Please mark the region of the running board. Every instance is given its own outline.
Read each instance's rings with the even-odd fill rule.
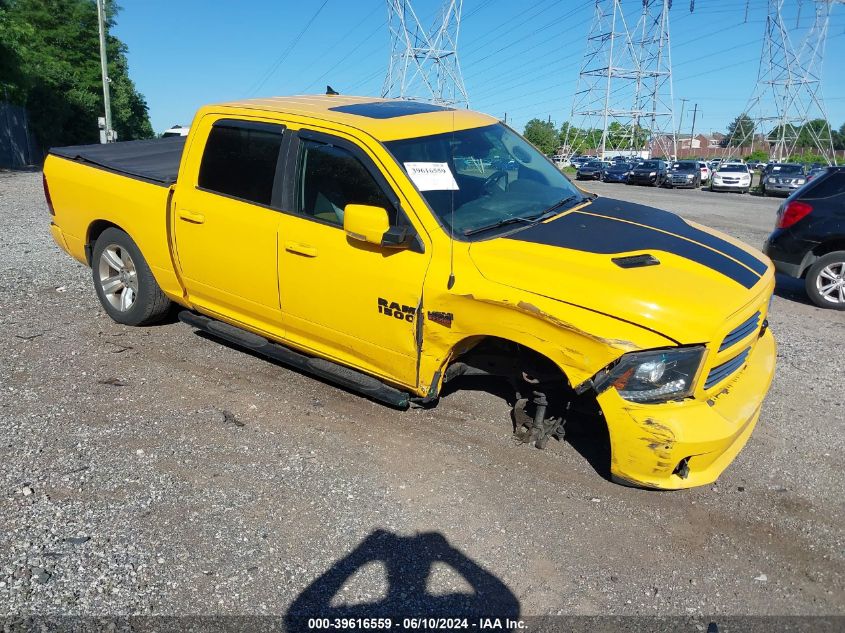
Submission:
[[[371,376],[321,358],[310,357],[240,328],[183,309],[178,316],[180,321],[205,332],[215,337],[243,347],[307,373],[314,375],[372,399],[391,406],[404,409],[409,406],[410,394],[394,388]]]

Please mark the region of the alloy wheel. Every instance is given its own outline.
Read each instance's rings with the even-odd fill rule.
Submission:
[[[138,283],[136,267],[128,251],[119,245],[111,244],[103,250],[98,263],[98,269],[100,285],[104,296],[111,306],[122,312],[130,310],[136,302],[138,290]]]
[[[816,287],[819,293],[824,300],[836,305],[845,304],[845,262],[834,262],[819,271],[815,281]]]

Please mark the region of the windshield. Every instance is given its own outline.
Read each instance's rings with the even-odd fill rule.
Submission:
[[[696,163],[690,162],[678,162],[673,164],[673,169],[678,170],[693,170],[697,169]]]
[[[773,172],[788,173],[796,173],[803,172],[803,168],[799,165],[784,164],[774,166],[772,170]]]
[[[603,168],[604,166],[603,162],[597,161],[589,161],[585,166],[585,167],[590,168]]]
[[[618,163],[609,168],[609,172],[625,172],[631,170],[631,165],[627,163]]]
[[[659,167],[659,163],[656,161],[645,161],[639,165],[639,169],[656,169]]]
[[[719,172],[742,172],[747,173],[748,169],[743,165],[726,165],[719,167]]]
[[[482,238],[489,237],[491,233],[476,231],[483,227],[497,228],[502,223],[520,223],[522,218],[531,218],[564,201],[571,205],[583,199],[583,194],[544,156],[523,138],[502,124],[495,125],[416,138],[386,142],[385,145],[403,167],[441,223],[458,238],[470,234]]]

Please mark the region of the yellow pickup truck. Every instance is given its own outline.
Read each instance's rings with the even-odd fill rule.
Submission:
[[[470,111],[408,101],[330,95],[249,100],[204,107],[197,113],[187,137],[52,149],[43,168],[52,235],[59,246],[93,271],[94,288],[107,314],[129,326],[153,324],[178,303],[182,322],[398,408],[436,402],[444,383],[466,374],[502,377],[513,387],[513,424],[519,439],[542,448],[550,437],[561,439],[570,407],[587,402],[600,409],[610,440],[612,477],[623,483],[666,490],[712,483],[737,454],[752,432],[774,373],[775,343],[766,321],[775,278],[769,259],[744,244],[662,210],[588,194],[576,187],[527,141],[493,117]]]

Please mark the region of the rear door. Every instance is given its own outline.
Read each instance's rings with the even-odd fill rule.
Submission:
[[[276,208],[282,185],[279,164],[285,133],[283,125],[264,121],[205,116],[195,138],[208,138],[201,154],[190,156],[185,173],[193,175],[190,182],[180,182],[173,202],[175,242],[181,274],[191,303],[208,311],[235,319],[278,335],[282,334],[277,273],[277,237],[281,214]]]

